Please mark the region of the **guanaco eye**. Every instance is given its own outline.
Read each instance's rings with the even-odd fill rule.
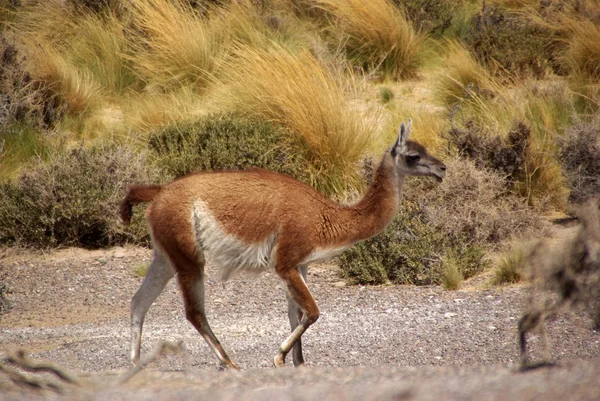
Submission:
[[[410,154],[406,156],[407,161],[409,162],[413,162],[413,163],[418,161],[419,159],[420,161],[420,155],[418,154]]]

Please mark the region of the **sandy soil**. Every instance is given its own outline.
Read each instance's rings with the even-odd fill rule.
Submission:
[[[207,311],[212,328],[242,372],[222,372],[208,346],[186,320],[177,287],[173,280],[147,314],[143,337],[143,354],[148,354],[160,340],[183,341],[186,353],[161,357],[125,385],[115,385],[118,376],[129,369],[129,301],[142,281],[133,271],[150,260],[151,250],[132,247],[97,251],[66,249],[45,254],[11,251],[0,252],[0,281],[9,285],[13,310],[0,317],[0,346],[4,351],[26,348],[35,359],[54,362],[77,375],[84,384],[80,387],[65,385],[63,396],[50,392],[34,392],[17,387],[0,373],[0,399],[157,400],[208,399],[212,400],[321,399],[342,400],[475,399],[600,399],[597,377],[600,370],[600,333],[593,331],[588,317],[564,312],[548,325],[553,357],[558,366],[519,373],[516,325],[528,289],[524,286],[486,287],[484,278],[476,279],[457,292],[445,291],[439,287],[385,286],[372,287],[348,286],[338,277],[335,265],[319,265],[309,268],[309,285],[323,313],[317,323],[303,336],[306,367],[299,369],[290,368],[277,370],[270,366],[279,344],[289,331],[285,298],[279,280],[272,274],[242,275],[222,283],[210,268],[207,286]],[[540,358],[540,339],[534,335],[530,341],[534,358]]]

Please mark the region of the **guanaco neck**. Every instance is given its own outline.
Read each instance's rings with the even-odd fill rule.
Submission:
[[[392,220],[397,211],[405,176],[398,173],[392,156],[387,152],[376,170],[371,184],[362,199],[354,205],[346,207],[329,217],[332,227],[345,227],[345,230],[337,230],[330,240],[340,243],[342,242],[353,243],[373,237],[383,230]]]

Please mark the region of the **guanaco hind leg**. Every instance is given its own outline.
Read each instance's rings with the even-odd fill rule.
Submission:
[[[291,296],[287,290],[286,295],[288,302],[288,315],[292,332],[295,330],[302,318],[303,314],[298,306]],[[303,359],[301,338],[299,338],[293,347],[293,360],[294,366],[299,366],[304,364],[304,359]],[[307,279],[307,275],[308,265],[300,265],[298,268],[305,282]]]
[[[149,267],[143,282],[131,301],[131,360],[134,364],[138,362],[140,357],[141,340],[142,328],[145,316],[149,308],[164,289],[169,280],[173,277],[174,272],[169,263],[161,253],[155,250],[154,254],[154,258]]]
[[[240,369],[229,357],[212,331],[207,320],[205,312],[204,263],[205,263],[203,255],[195,264],[183,257],[178,257],[174,258],[178,266],[178,273],[177,278],[182,292],[186,313],[186,317],[203,337],[217,357],[223,367],[227,368]]]

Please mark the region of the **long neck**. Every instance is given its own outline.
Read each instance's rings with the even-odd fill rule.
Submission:
[[[391,155],[386,153],[376,171],[372,182],[368,190],[362,199],[355,205],[351,207],[352,213],[356,221],[355,230],[353,241],[358,241],[370,238],[376,235],[384,229],[392,220],[397,211],[405,176],[398,173]]]

